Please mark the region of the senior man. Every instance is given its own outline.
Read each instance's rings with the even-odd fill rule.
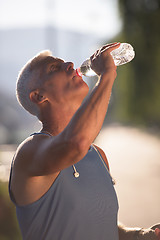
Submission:
[[[91,57],[92,68],[99,76],[99,81],[90,94],[88,86],[77,73],[72,62],[66,62],[59,58],[53,57],[49,51],[42,52],[28,62],[21,71],[18,77],[17,86],[17,96],[20,103],[27,111],[36,116],[42,122],[42,128],[39,133],[34,133],[19,145],[14,157],[11,168],[9,188],[11,198],[16,206],[17,216],[23,238],[26,240],[97,240],[122,240],[151,239],[156,240],[160,239],[160,234],[158,228],[152,229],[129,229],[117,224],[118,203],[111,176],[110,177],[108,162],[104,152],[97,146],[93,144],[94,141],[101,129],[107,110],[113,84],[116,77],[116,67],[112,58],[110,52],[120,46],[120,43],[113,43],[104,46],[96,51]]]

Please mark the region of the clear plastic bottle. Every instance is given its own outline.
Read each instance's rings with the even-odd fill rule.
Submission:
[[[116,66],[119,66],[127,63],[131,61],[135,56],[135,52],[133,48],[130,44],[126,43],[121,43],[119,48],[118,48],[114,50],[110,53],[113,58],[114,61]],[[93,76],[97,75],[96,74],[91,68],[91,61],[90,59],[86,59],[78,69],[77,67],[77,74],[81,76],[83,75],[88,77]]]

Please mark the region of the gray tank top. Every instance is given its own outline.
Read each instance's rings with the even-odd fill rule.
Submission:
[[[112,180],[106,165],[97,149],[93,145],[83,159],[78,162],[75,166],[80,175],[76,179],[73,174],[74,170],[72,166],[62,170],[48,191],[38,200],[31,204],[23,206],[17,206],[10,192],[10,195],[12,200],[16,206],[16,212],[22,235],[24,240],[101,240],[118,240],[117,214],[118,210],[118,203]]]

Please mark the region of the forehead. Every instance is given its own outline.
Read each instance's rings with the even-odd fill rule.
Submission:
[[[31,67],[33,70],[43,70],[43,71],[47,69],[48,65],[56,63],[61,63],[59,62],[63,63],[64,61],[63,59],[52,56],[47,56],[39,59],[37,59],[39,58],[35,59],[36,60],[32,62]]]

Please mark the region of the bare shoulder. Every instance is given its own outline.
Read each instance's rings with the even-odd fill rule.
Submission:
[[[40,148],[42,148],[49,138],[48,136],[40,136],[36,135],[26,139],[26,140],[21,143],[17,149],[15,156],[12,172],[11,181],[11,191],[17,204],[21,205],[25,205],[33,202],[39,199],[49,188],[58,174],[54,174],[45,176],[40,176],[32,174],[34,172],[32,171],[31,170],[33,164],[34,166],[35,157]]]
[[[16,151],[14,161],[14,167],[15,169],[23,171],[24,169],[23,175],[25,171],[26,173],[26,174],[34,160],[34,158],[37,153],[42,147],[46,142],[46,141],[49,137],[50,136],[45,136],[35,135],[27,138],[19,145]]]
[[[81,148],[77,147],[77,144],[73,140],[69,140],[63,132],[58,135],[52,137],[44,135],[37,135],[27,138],[18,148],[15,156],[15,160],[14,167],[17,171],[17,172],[24,171],[24,173],[31,177],[36,176],[42,176],[53,175],[58,173],[62,170],[74,164],[80,160],[86,155],[86,150],[81,152]]]
[[[94,144],[93,144],[99,152],[100,153],[108,168],[109,170],[109,165],[107,157],[104,151],[98,146]]]

